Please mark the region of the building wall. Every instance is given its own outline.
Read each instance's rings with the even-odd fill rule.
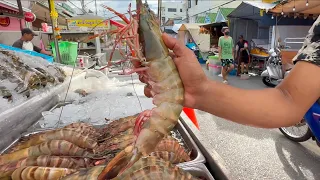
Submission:
[[[0,26],[0,31],[20,31],[20,22],[18,18],[10,17],[10,25],[7,27]],[[25,21],[23,20],[21,20],[22,28],[26,27],[25,26]]]
[[[162,5],[162,9],[161,16],[165,23],[169,18],[172,19],[185,19],[186,17],[186,2],[185,4],[184,0],[180,0],[182,1],[168,2],[163,2]],[[177,10],[174,13],[172,10],[175,10],[173,9]],[[171,9],[171,12],[170,11]]]

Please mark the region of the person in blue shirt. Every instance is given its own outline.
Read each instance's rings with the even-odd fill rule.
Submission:
[[[188,43],[186,45],[189,49],[194,50],[195,50],[196,46],[196,45],[193,41],[192,39],[189,39]]]

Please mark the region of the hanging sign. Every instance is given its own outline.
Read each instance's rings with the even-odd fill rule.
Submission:
[[[34,13],[30,12],[25,12],[24,17],[25,21],[30,22],[34,22],[36,19],[36,15]]]
[[[8,17],[0,17],[0,26],[4,27],[8,27],[10,24],[10,18]]]
[[[107,29],[108,27],[108,23],[106,23],[105,24],[104,19],[98,19],[94,20],[68,20],[68,27],[71,29],[78,29],[82,27],[90,28],[101,29]]]

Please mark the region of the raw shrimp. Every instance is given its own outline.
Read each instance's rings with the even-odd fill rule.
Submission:
[[[41,167],[35,166],[28,166],[26,167],[22,167],[15,170],[12,175],[12,179],[15,180],[24,180],[28,179],[37,180],[55,180],[60,179],[65,176],[73,173],[77,171],[78,170],[73,169],[63,168]]]
[[[112,178],[126,169],[130,167],[142,157],[147,156],[154,151],[156,146],[161,140],[165,136],[172,130],[177,123],[183,108],[184,94],[184,88],[176,67],[172,59],[169,55],[168,49],[163,42],[160,28],[154,13],[149,8],[146,2],[144,5],[141,0],[136,0],[137,8],[137,13],[139,24],[139,40],[142,45],[142,51],[144,55],[144,59],[140,59],[142,67],[133,70],[133,72],[140,72],[140,80],[152,87],[153,102],[157,107],[151,110],[147,110],[141,113],[137,118],[135,125],[135,134],[137,138],[134,145],[128,147],[118,154],[107,166],[100,175],[98,179]]]
[[[63,140],[52,140],[33,146],[23,149],[17,151],[12,153],[0,155],[0,165],[1,165],[19,160],[27,157],[45,155],[67,156],[86,157],[91,157],[92,155],[91,153],[67,141]]]
[[[97,142],[92,139],[88,136],[80,135],[82,134],[71,129],[60,129],[58,130],[53,130],[39,134],[31,135],[30,138],[29,136],[27,141],[20,142],[18,145],[13,148],[13,151],[16,151],[22,149],[45,142],[49,140],[65,140],[74,144],[82,148],[94,149],[96,147],[97,143]]]

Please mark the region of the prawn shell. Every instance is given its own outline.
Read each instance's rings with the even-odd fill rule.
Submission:
[[[1,165],[19,160],[27,157],[44,155],[65,156],[86,157],[92,156],[91,153],[67,141],[63,140],[52,140],[27,148],[23,149],[7,154],[5,154],[0,156],[0,165]]]
[[[77,132],[71,129],[62,129],[58,130],[54,130],[46,132],[39,134],[31,135],[31,137],[29,137],[27,141],[21,142],[16,146],[13,148],[13,152],[14,151],[22,149],[27,148],[34,145],[40,144],[47,141],[52,140],[65,140],[74,144],[82,148],[90,149],[94,149],[96,147],[97,143],[96,141],[92,139],[88,136],[84,136]]]
[[[64,177],[62,180],[90,180],[97,179],[97,178],[102,171],[105,167],[106,166],[96,166],[89,169],[81,169],[77,172],[70,175]]]
[[[56,180],[60,179],[65,176],[73,173],[77,171],[78,170],[73,169],[63,168],[41,167],[35,166],[29,166],[25,167],[22,167],[17,169],[13,172],[11,178],[14,180]]]
[[[53,167],[66,168],[77,169],[79,168],[78,164],[73,158],[69,157],[49,156],[40,156],[36,157],[31,157],[25,158],[21,160],[13,162],[0,166],[0,177],[6,177],[11,175],[17,168],[29,166],[34,166]]]

